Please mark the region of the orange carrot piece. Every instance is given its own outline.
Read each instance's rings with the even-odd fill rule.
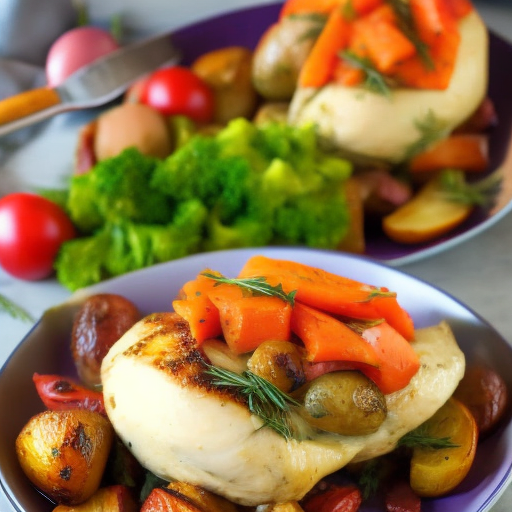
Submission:
[[[331,12],[324,28],[316,41],[301,70],[299,77],[299,84],[303,87],[321,87],[331,80],[338,58],[338,53],[342,50],[346,48],[349,40],[350,24],[344,17],[341,8],[336,8]]]
[[[455,168],[470,172],[481,172],[488,169],[489,161],[489,146],[488,135],[484,134],[456,134],[439,141],[435,145],[412,158],[409,163],[409,170],[414,173],[438,171],[447,168]]]
[[[333,9],[334,9],[344,2],[344,0],[287,0],[282,7],[279,16],[279,20],[287,16],[310,13],[318,13],[327,15],[331,13]]]
[[[189,324],[192,335],[199,345],[206,340],[219,337],[222,333],[219,311],[207,296],[198,296],[183,300],[174,300],[172,304],[175,311],[186,320]]]
[[[182,287],[178,295],[178,298],[184,298],[188,299],[200,296],[207,296],[208,294],[218,283],[214,280],[205,276],[201,272],[196,278],[185,283]],[[203,272],[207,272],[214,275],[220,275],[220,273],[207,269]]]
[[[448,2],[445,0],[410,0],[410,7],[415,26],[422,41],[429,45],[436,45],[440,37],[447,32],[458,32],[457,24],[457,20],[448,7]]]
[[[378,363],[377,367],[373,366],[361,367],[360,370],[368,377],[374,381],[381,391],[385,394],[392,393],[401,389],[407,385],[418,370],[420,365],[419,358],[409,342],[386,322],[384,322],[363,331],[362,336],[373,348],[378,358]]]
[[[291,329],[303,342],[307,351],[308,359],[313,362],[336,361],[348,361],[378,366],[378,358],[373,347],[364,340],[361,336],[351,329],[347,325],[328,314],[300,303],[296,301],[291,316]]]
[[[358,85],[362,83],[365,79],[365,74],[363,70],[352,66],[344,60],[340,60],[336,65],[333,74],[333,80],[337,83],[341,85],[349,87]]]
[[[461,19],[467,15],[473,10],[473,6],[470,0],[450,0],[447,4],[448,9],[450,10],[453,16],[457,19]]]
[[[359,39],[363,44],[370,59],[380,73],[388,74],[399,63],[410,58],[416,54],[416,48],[411,42],[394,24],[384,20],[373,21],[370,16],[357,20]]]
[[[239,287],[232,285],[221,285],[213,290],[209,295],[211,300],[218,310],[224,339],[232,351],[238,354],[252,351],[266,340],[289,341],[290,337],[290,331],[291,305],[277,297],[255,296],[244,297],[237,293],[234,289],[241,291]]]
[[[249,259],[240,272],[239,277],[249,277],[264,276],[271,285],[281,284],[286,293],[296,290],[296,300],[317,309],[336,314],[359,319],[376,319],[385,318],[387,322],[400,332],[406,339],[411,340],[414,336],[414,327],[412,319],[408,314],[399,304],[395,296],[386,289],[382,289],[317,268],[296,262],[274,259],[259,255]]]

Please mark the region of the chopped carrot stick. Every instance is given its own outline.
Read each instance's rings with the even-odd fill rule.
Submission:
[[[453,16],[457,19],[461,19],[467,15],[473,10],[473,6],[470,0],[452,0],[449,2],[447,2],[447,6],[451,12]]]
[[[448,7],[448,2],[445,0],[410,0],[410,7],[415,26],[422,41],[429,45],[436,45],[440,37],[447,32],[457,32],[457,20]]]
[[[173,301],[173,307],[175,311],[189,323],[191,333],[199,345],[205,341],[205,340],[218,337],[222,334],[219,311],[207,296],[198,296],[189,299]]]
[[[420,365],[419,358],[411,344],[386,322],[382,322],[363,331],[362,336],[375,351],[378,358],[378,363],[377,367],[373,366],[361,367],[360,369],[365,375],[373,380],[384,394],[392,393],[405,387],[418,370]]]
[[[208,295],[218,310],[224,339],[232,351],[238,354],[249,352],[253,350],[266,340],[286,341],[290,340],[290,331],[291,305],[277,297],[255,296],[241,296],[242,292],[240,288],[235,285],[221,285],[216,288]]]
[[[299,84],[303,87],[321,87],[331,80],[338,58],[338,53],[342,50],[346,48],[349,40],[350,24],[344,17],[341,8],[336,8],[331,12],[322,32],[316,41],[301,70],[299,77]]]
[[[217,285],[216,281],[201,274],[199,274],[196,278],[185,283],[182,287],[178,295],[178,298],[182,299],[184,298],[188,299],[200,296],[207,296],[210,291]],[[208,272],[215,275],[220,275],[220,273],[207,269],[203,272]]]
[[[375,319],[384,318],[408,340],[414,339],[414,326],[412,320],[408,314],[399,304],[395,296],[386,289],[382,289],[354,280],[331,273],[324,270],[296,262],[274,259],[259,255],[249,259],[240,272],[239,277],[254,277],[261,276],[266,277],[268,282],[273,285],[281,284],[286,293],[296,290],[296,300],[311,307],[339,315],[361,319]]]
[[[302,341],[305,345],[309,360],[314,362],[333,361],[346,361],[362,363],[369,365],[377,366],[378,359],[372,346],[351,329],[347,325],[328,314],[297,302],[296,302],[291,315],[291,329]]]
[[[319,13],[328,15],[334,9],[344,2],[344,0],[287,0],[282,7],[279,16],[279,20],[287,16],[310,13]]]
[[[430,148],[412,158],[409,163],[409,170],[414,173],[438,171],[447,168],[452,168],[459,169],[470,172],[481,172],[488,169],[489,161],[489,151],[488,136],[485,134],[456,134],[449,137],[438,142]]]
[[[416,48],[410,41],[393,23],[383,20],[374,20],[369,16],[357,21],[357,31],[359,35],[359,39],[364,46],[369,57],[379,72],[386,74],[390,72],[399,63],[410,58],[416,54]]]

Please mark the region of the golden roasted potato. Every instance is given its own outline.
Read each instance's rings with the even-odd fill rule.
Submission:
[[[73,505],[80,504],[92,496],[98,490],[114,436],[113,428],[107,419],[99,413],[75,409],[77,410],[55,411],[47,410],[32,417],[24,427],[16,439],[15,448],[22,469],[34,485],[56,502],[60,504]]]
[[[427,435],[440,439],[447,438],[456,446],[444,448],[430,448],[417,446],[413,448],[410,471],[410,484],[414,492],[423,497],[436,497],[449,493],[465,478],[474,460],[478,439],[478,431],[476,422],[469,410],[458,400],[451,397],[425,425]]]
[[[288,102],[280,101],[282,102],[277,101],[273,102],[267,102],[262,104],[258,109],[253,119],[253,123],[260,126],[270,123],[287,123],[288,110],[289,106]]]
[[[131,492],[127,487],[120,485],[115,485],[98,489],[90,498],[81,504],[76,506],[58,505],[52,512],[138,512],[139,509],[137,501]]]
[[[141,314],[136,306],[131,301],[117,294],[96,294],[86,299],[75,316],[72,331],[71,349],[73,357],[80,379],[87,385],[93,387],[101,384],[100,371],[102,360],[112,345],[134,324],[141,318]]]
[[[192,71],[203,79],[213,89],[215,102],[214,122],[224,124],[235,118],[240,117],[250,118],[254,113],[258,97],[252,82],[252,51],[244,47],[236,46],[230,46],[205,53],[195,60],[191,66]]]

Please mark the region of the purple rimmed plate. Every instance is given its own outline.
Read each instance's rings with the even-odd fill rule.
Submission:
[[[74,294],[69,300],[46,311],[42,317],[10,357],[0,373],[0,482],[14,509],[20,512],[50,512],[53,507],[27,480],[17,462],[14,447],[16,437],[30,417],[44,408],[34,389],[32,378],[33,372],[75,375],[70,352],[70,332],[74,313],[83,299],[90,294],[106,292],[121,294],[134,301],[144,314],[170,309],[172,301],[182,284],[206,268],[216,269],[228,276],[235,276],[248,258],[256,254],[264,254],[270,257],[297,261],[379,286],[385,286],[397,292],[399,301],[410,313],[417,327],[433,325],[444,319],[449,323],[468,361],[482,361],[494,368],[505,378],[510,395],[512,391],[512,349],[494,329],[474,312],[441,290],[405,273],[365,257],[308,249],[280,248],[245,249],[201,254],[158,265],[92,286]],[[423,512],[487,512],[508,485],[512,474],[512,432],[511,413],[509,409],[499,430],[480,444],[476,460],[468,477],[452,495],[438,499],[423,500]],[[360,512],[382,512],[384,508],[364,503]]]
[[[485,208],[477,208],[463,224],[448,234],[429,243],[414,245],[404,245],[393,242],[379,229],[372,225],[366,235],[366,255],[392,266],[396,266],[414,262],[441,252],[465,241],[490,227],[512,209],[512,116],[512,103],[509,99],[512,88],[512,68],[508,63],[512,62],[512,46],[500,37],[490,33],[490,59],[489,96],[493,100],[499,120],[490,137],[490,147],[491,173],[499,167],[503,170],[503,182],[491,205]],[[94,112],[80,112],[61,115],[40,136],[42,140],[29,144],[16,152],[3,165],[4,178],[0,190],[23,188],[23,177],[27,177],[28,185],[37,188],[46,188],[53,177],[58,179],[60,185],[70,172],[77,130]],[[274,3],[234,11],[186,26],[174,32],[174,41],[183,53],[183,63],[187,64],[206,51],[230,45],[241,45],[254,48],[266,28],[276,20],[282,3]],[[53,173],[51,178],[45,179],[44,172]],[[45,171],[40,164],[43,159],[47,163]],[[56,164],[51,165],[53,158]]]

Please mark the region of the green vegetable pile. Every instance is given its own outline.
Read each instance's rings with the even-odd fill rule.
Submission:
[[[256,247],[268,245],[300,245],[330,249],[335,249],[348,231],[349,217],[343,186],[353,169],[349,161],[325,154],[318,148],[314,126],[295,128],[279,124],[257,126],[241,118],[233,121],[215,136],[195,135],[163,161],[146,156],[131,148],[117,156],[100,162],[85,174],[73,176],[66,194],[65,206],[82,236],[63,244],[56,264],[57,278],[66,287],[73,290],[131,271],[198,252],[243,247]]]

